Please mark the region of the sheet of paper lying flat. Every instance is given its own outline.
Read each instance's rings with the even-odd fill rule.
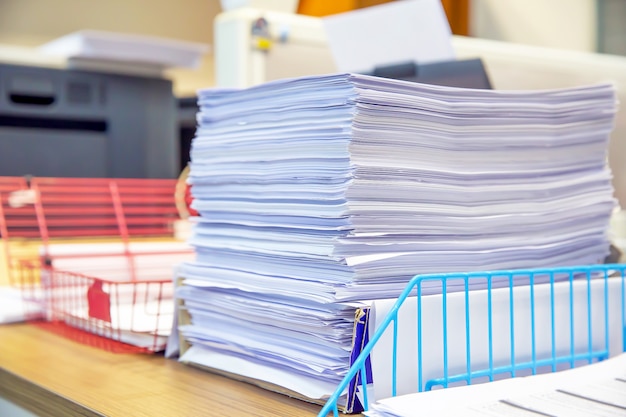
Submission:
[[[150,36],[94,30],[83,30],[71,33],[51,41],[39,47],[39,51],[45,55],[97,59],[113,62],[124,62],[147,63],[167,68],[176,67],[196,68],[200,63],[201,56],[209,50],[209,46],[204,44]]]
[[[323,19],[331,51],[339,71],[354,72],[369,72],[377,66],[394,64],[404,62],[417,62],[422,63],[451,60],[455,58],[451,40],[451,31],[440,0],[404,0],[330,16]]]
[[[603,310],[604,306],[605,289],[603,280],[592,280],[587,288],[587,280],[576,280],[571,287],[568,281],[555,283],[551,293],[551,284],[534,285],[532,307],[534,317],[534,326],[530,320],[531,299],[529,286],[516,286],[511,293],[509,288],[498,288],[491,291],[492,321],[488,319],[488,291],[479,290],[470,292],[466,311],[465,293],[459,292],[446,295],[447,313],[445,317],[448,344],[443,346],[444,317],[442,313],[442,295],[423,296],[421,300],[422,316],[421,336],[422,374],[423,383],[444,377],[444,351],[447,356],[448,375],[458,375],[467,373],[467,357],[466,340],[471,340],[470,353],[471,369],[475,371],[489,369],[489,352],[491,347],[494,367],[505,367],[511,364],[511,333],[514,337],[515,363],[524,363],[534,355],[539,360],[549,360],[552,354],[551,301],[557,306],[568,306],[570,296],[575,300],[583,300],[589,296],[589,309],[585,303],[580,303],[571,317],[562,309],[554,315],[554,351],[561,355],[572,347],[577,352],[586,352],[590,343],[597,350],[603,349],[606,335]],[[418,391],[418,351],[417,298],[409,297],[398,310],[398,321],[401,325],[396,344],[395,358],[398,362],[396,379],[398,396]],[[372,374],[375,382],[372,399],[379,400],[391,396],[394,344],[392,332],[390,327],[378,341],[371,352]],[[609,313],[607,326],[610,335],[621,335],[621,279],[617,278],[607,282]],[[375,332],[394,305],[395,300],[374,300],[372,304],[372,313],[370,317],[370,332]],[[622,340],[618,337],[611,337],[608,348],[612,356],[622,352]],[[588,328],[588,309],[595,320],[593,328]],[[490,343],[488,324],[491,324],[494,337]],[[466,313],[469,319],[469,333],[466,337]],[[514,315],[510,320],[511,309]]]
[[[83,274],[101,279],[124,282],[131,279],[130,270],[130,264],[134,269],[135,279],[144,280],[161,280],[171,278],[173,269],[180,263],[194,259],[194,254],[187,242],[173,241],[155,241],[153,242],[132,242],[126,247],[122,242],[91,243],[87,244],[83,243],[52,244],[47,247],[47,254],[52,260],[52,264],[57,270]],[[132,262],[125,252],[126,248],[133,255]],[[39,252],[43,254],[43,247]]]
[[[535,417],[539,415],[550,416],[626,416],[626,352],[610,359],[581,367],[554,373],[516,378],[488,383],[406,395],[382,400],[373,405],[372,409],[364,414],[370,417],[380,417],[385,416],[406,417],[434,415],[441,416],[522,416]]]
[[[360,300],[396,296],[413,274],[534,267],[595,263],[605,258],[609,247],[605,230],[614,205],[611,174],[606,165],[606,148],[615,110],[614,88],[608,84],[544,91],[510,91],[476,90],[427,85],[354,74],[331,74],[276,81],[244,90],[212,89],[199,92],[198,129],[194,140],[190,177],[195,209],[201,212],[189,243],[197,249],[197,261],[186,270],[185,278],[220,288],[246,288],[251,291],[330,301]],[[398,7],[413,7],[408,0]]]

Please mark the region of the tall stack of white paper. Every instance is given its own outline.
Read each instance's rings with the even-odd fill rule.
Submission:
[[[610,173],[605,162],[607,142],[615,110],[614,92],[610,84],[543,92],[510,92],[446,88],[354,75],[332,75],[274,82],[242,91],[207,90],[200,93],[199,129],[193,145],[190,179],[195,199],[193,207],[201,213],[191,243],[197,248],[197,262],[187,270],[187,277],[242,289],[322,301],[353,300],[396,295],[410,277],[418,273],[584,264],[601,261],[608,252],[607,225],[614,205]]]
[[[297,390],[287,375],[333,384],[347,371],[355,308],[353,301],[397,296],[412,276],[421,273],[574,265],[600,262],[608,253],[607,227],[615,203],[605,154],[616,106],[613,86],[599,85],[552,91],[514,92],[445,88],[351,74],[339,74],[278,81],[244,90],[208,90],[200,92],[197,134],[192,146],[190,179],[195,208],[200,214],[190,242],[196,248],[197,259],[181,269],[186,282],[178,295],[186,300],[193,324],[182,328],[183,335],[195,344],[183,360],[214,366],[218,364],[234,372],[266,378],[274,374],[273,383]],[[424,293],[440,291],[435,285]]]

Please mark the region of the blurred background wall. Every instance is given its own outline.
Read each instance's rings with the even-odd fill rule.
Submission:
[[[89,28],[161,36],[211,44],[213,39],[212,21],[221,10],[220,0],[53,0],[0,0],[0,44],[35,46],[78,29]],[[455,34],[567,49],[626,54],[626,0],[442,0]],[[176,70],[171,72],[178,95],[195,94],[196,88],[212,85],[214,80],[212,54],[204,58],[200,71]],[[387,2],[391,0],[300,0],[298,8],[299,13],[317,16],[333,14]]]
[[[221,11],[220,0],[108,0],[103,1],[89,0],[0,0],[0,44],[8,44],[24,46],[36,46],[63,35],[85,28],[168,37],[176,39],[207,43],[212,43],[213,37],[212,20]],[[194,94],[198,86],[213,84],[213,66],[212,55],[208,54],[203,60],[201,68],[197,71],[177,69],[170,72],[175,82],[175,91],[180,95]]]

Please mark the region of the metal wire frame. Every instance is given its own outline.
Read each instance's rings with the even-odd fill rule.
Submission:
[[[335,417],[339,414],[339,400],[352,380],[357,377],[366,375],[366,362],[373,348],[389,327],[393,329],[393,339],[391,389],[392,396],[397,396],[398,342],[398,311],[407,298],[413,295],[417,296],[417,392],[429,391],[438,385],[446,389],[450,384],[460,382],[471,384],[477,380],[487,378],[492,382],[499,374],[514,377],[521,371],[529,371],[535,375],[540,368],[548,366],[553,373],[561,363],[573,367],[580,361],[590,363],[609,358],[609,306],[608,279],[620,279],[621,347],[626,352],[626,329],[625,278],[626,264],[605,264],[557,268],[461,273],[418,275],[411,280],[374,333],[339,385],[318,414],[322,417],[332,412]],[[422,293],[424,283],[434,281],[441,283],[442,290],[443,344],[443,377],[425,380],[422,370],[423,352],[423,333]],[[450,374],[448,367],[448,350],[447,285],[453,281],[462,281],[465,301],[466,371],[458,374]],[[489,363],[486,369],[472,370],[470,342],[470,319],[469,302],[472,284],[486,282],[488,310],[487,316],[489,356]],[[516,278],[527,278],[530,294],[531,335],[532,353],[531,360],[517,363],[515,359],[514,285]],[[510,297],[510,363],[504,366],[494,366],[492,293],[495,288],[508,288]],[[550,358],[538,358],[535,349],[537,338],[535,331],[535,304],[534,290],[539,285],[549,285],[550,310],[552,338],[550,342],[552,347]],[[570,350],[565,354],[557,354],[555,347],[555,283],[558,279],[569,283],[569,318]],[[588,338],[586,353],[576,353],[574,345],[574,296],[573,288],[575,280],[586,280],[586,323]],[[592,341],[592,329],[594,322],[591,306],[591,281],[600,278],[603,282],[603,310],[604,340],[603,347],[595,350]],[[362,389],[364,411],[368,409],[369,403],[367,389]],[[535,283],[537,276],[543,279],[541,284]]]

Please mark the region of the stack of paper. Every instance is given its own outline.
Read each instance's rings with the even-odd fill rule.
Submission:
[[[614,91],[610,84],[544,92],[508,92],[446,88],[354,75],[331,75],[275,82],[242,91],[207,90],[200,93],[199,129],[193,145],[190,179],[195,200],[193,207],[201,213],[191,241],[197,251],[197,262],[187,270],[187,277],[245,290],[325,301],[354,300],[397,295],[411,276],[420,273],[586,264],[601,261],[608,253],[607,227],[615,202],[605,155],[615,109]]]
[[[200,213],[190,242],[198,253],[195,261],[180,268],[185,283],[178,292],[191,316],[191,324],[181,327],[182,336],[194,345],[180,359],[269,382],[313,399],[329,395],[348,367],[355,317],[361,305],[356,301],[397,296],[412,276],[421,273],[571,265],[601,262],[608,253],[609,243],[606,233],[614,202],[605,153],[615,111],[614,88],[608,84],[553,91],[514,92],[456,89],[347,74],[339,74],[278,81],[244,90],[208,90],[200,92],[197,136],[192,144],[190,177],[195,209]],[[433,281],[424,293],[440,292],[439,284]]]
[[[311,399],[325,398],[333,392],[348,370],[353,349],[356,315],[365,305],[361,303],[331,303],[323,304],[311,302],[294,303],[293,299],[242,292],[234,290],[204,289],[192,286],[183,286],[178,289],[177,296],[185,300],[185,308],[192,317],[192,324],[180,328],[187,342],[193,345],[180,359],[184,362],[192,363],[270,384],[292,391],[295,395]],[[365,321],[361,321],[361,331],[365,330]]]
[[[185,41],[149,36],[93,30],[82,30],[61,37],[39,47],[39,51],[46,55],[57,56],[64,56],[68,58],[84,58],[98,60],[106,60],[128,62],[138,64],[142,63],[155,65],[166,68],[174,67],[197,68],[200,64],[201,55],[209,51],[208,45]]]

